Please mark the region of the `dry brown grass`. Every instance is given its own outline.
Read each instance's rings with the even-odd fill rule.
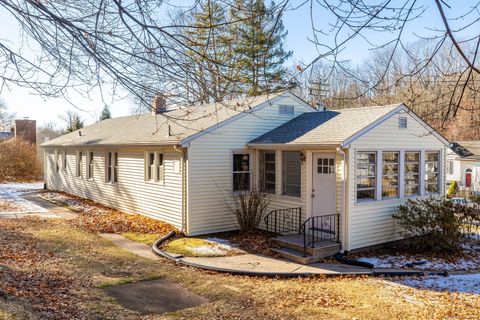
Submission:
[[[28,220],[0,220],[0,270],[11,270],[20,272],[26,277],[37,279],[31,283],[9,282],[12,287],[24,285],[26,294],[20,294],[14,290],[8,291],[8,299],[0,298],[0,316],[34,319],[47,318],[126,319],[192,318],[197,319],[397,319],[478,319],[480,315],[480,300],[477,295],[428,291],[398,285],[388,279],[372,278],[340,278],[270,279],[233,276],[202,271],[187,267],[180,267],[167,261],[153,261],[133,255],[116,247],[112,244],[96,235],[72,228],[63,221]],[[161,316],[142,317],[124,309],[108,298],[100,287],[107,284],[114,284],[157,277],[168,279],[210,299],[211,303],[195,308]],[[5,291],[5,272],[0,272],[0,290]],[[36,291],[50,295],[54,298],[40,297]],[[52,290],[51,281],[63,290]],[[52,278],[42,278],[46,274]]]
[[[11,139],[0,143],[0,182],[23,182],[36,181],[41,173],[41,166],[37,158],[36,149],[35,145],[21,139]]]
[[[0,212],[11,212],[18,211],[18,206],[7,201],[0,199]]]

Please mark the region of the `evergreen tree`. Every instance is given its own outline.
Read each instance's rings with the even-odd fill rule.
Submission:
[[[81,121],[80,115],[72,111],[67,111],[66,115],[60,116],[59,116],[62,120],[66,122],[66,127],[63,131],[64,134],[76,131],[84,127],[84,123],[82,119]]]
[[[275,10],[275,5],[273,1],[267,9],[264,0],[236,0],[234,8],[231,11],[232,21],[236,21],[231,26],[231,34],[235,35],[235,41],[234,52],[238,55],[237,66],[239,73],[236,80],[243,85],[245,92],[249,95],[256,95],[281,89],[289,86],[286,82],[287,69],[284,66],[284,62],[292,55],[292,51],[286,51],[283,46],[283,42],[287,34],[284,27],[280,13]]]
[[[228,14],[221,4],[218,0],[203,0],[200,1],[191,21],[187,22],[193,27],[184,30],[185,37],[188,39],[190,49],[187,53],[195,63],[191,65],[193,72],[191,75],[194,80],[192,83],[196,88],[190,88],[190,94],[194,94],[197,101],[207,103],[205,102],[219,101],[233,97],[232,92],[232,88],[235,78],[233,74],[236,70],[233,64],[234,56],[232,49],[234,38],[229,32],[229,28],[227,24]]]
[[[110,119],[111,117],[111,113],[108,106],[106,104],[102,110],[101,115],[99,121],[106,120],[106,119]]]

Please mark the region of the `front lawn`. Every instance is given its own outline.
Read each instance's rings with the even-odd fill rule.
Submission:
[[[463,293],[438,292],[433,290],[420,290],[390,279],[372,278],[336,278],[274,279],[241,277],[202,271],[187,267],[181,267],[165,260],[156,261],[136,256],[116,247],[110,242],[93,233],[72,227],[67,221],[32,219],[0,219],[0,319],[158,319],[163,317],[143,317],[121,307],[105,293],[104,286],[113,285],[146,279],[162,278],[177,283],[190,290],[209,299],[210,303],[194,308],[165,315],[166,318],[207,319],[380,319],[476,319],[480,317],[480,300],[478,295]]]

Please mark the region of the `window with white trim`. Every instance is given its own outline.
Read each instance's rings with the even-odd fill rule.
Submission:
[[[106,182],[115,183],[119,182],[118,181],[118,153],[116,152],[107,152],[106,171]]]
[[[233,162],[232,167],[232,188],[233,192],[246,191],[250,191],[251,169],[251,165],[250,161],[251,155],[248,153],[233,153],[232,158]]]
[[[87,155],[87,179],[93,179],[94,169],[94,153],[93,151],[89,151]]]
[[[356,189],[357,201],[376,200],[376,152],[357,152],[356,161]]]
[[[426,152],[425,155],[425,193],[429,194],[439,193],[439,152]]]
[[[276,193],[276,151],[261,151],[260,156],[261,163],[260,168],[260,190],[265,193],[274,194]]]
[[[405,162],[404,166],[405,170],[404,177],[404,184],[405,186],[404,191],[404,195],[407,197],[411,196],[420,195],[419,183],[420,171],[420,152],[405,152]]]
[[[383,152],[382,155],[382,199],[395,198],[399,197],[399,152]]]
[[[454,174],[454,162],[450,160],[449,162],[448,160],[447,166],[448,168],[447,169],[449,174],[452,175]]]
[[[82,151],[77,151],[76,158],[76,176],[78,177],[82,177],[82,165],[83,167],[82,161],[83,155]]]
[[[146,151],[145,156],[145,181],[159,182],[164,183],[164,154],[160,152],[152,151]]]
[[[320,174],[335,174],[335,159],[331,158],[318,158],[317,161],[317,173]]]
[[[283,188],[282,193],[287,196],[300,197],[301,195],[301,173],[302,153],[299,151],[283,151]]]

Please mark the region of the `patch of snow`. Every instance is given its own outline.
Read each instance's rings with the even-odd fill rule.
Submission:
[[[477,274],[451,275],[447,277],[434,276],[416,279],[407,279],[398,282],[401,284],[417,288],[424,289],[428,289],[440,291],[458,292],[480,294],[480,274],[478,273]]]
[[[7,183],[5,184],[0,184],[0,200],[9,204],[13,207],[15,207],[15,213],[27,213],[48,212],[48,210],[37,205],[32,202],[20,197],[24,194],[29,192],[36,191],[43,189],[43,183]]]
[[[376,257],[364,257],[357,259],[357,260],[373,264],[374,268],[392,268],[396,269],[401,268],[411,268],[421,270],[440,270],[444,271],[463,270],[473,270],[480,269],[480,259],[478,254],[472,253],[469,259],[461,258],[455,261],[448,261],[441,259],[414,259],[406,257],[402,255],[394,256],[385,255]]]
[[[226,254],[227,252],[221,248],[217,246],[203,245],[205,246],[199,246],[189,249],[191,250],[198,254],[211,255],[215,255],[222,256]]]
[[[197,254],[203,255],[218,256],[224,256],[233,253],[239,253],[243,251],[235,247],[229,240],[223,239],[213,237],[204,239],[207,243],[207,244],[200,246],[193,247],[189,247],[189,249]]]
[[[210,242],[216,243],[218,244],[222,244],[227,246],[231,248],[238,247],[238,245],[236,244],[231,243],[229,240],[215,237],[209,237],[204,240],[206,240]]]

